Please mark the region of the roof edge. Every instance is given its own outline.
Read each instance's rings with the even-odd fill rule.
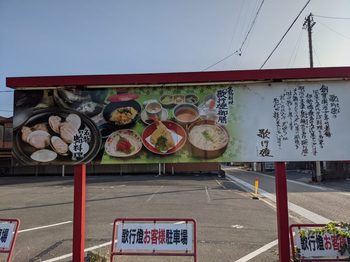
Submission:
[[[137,85],[160,84],[185,83],[217,82],[250,81],[273,81],[299,79],[319,79],[342,78],[350,78],[350,67],[321,67],[317,68],[304,68],[282,69],[243,70],[227,71],[191,72],[154,73],[128,74],[89,75],[44,76],[16,77],[10,77],[6,78],[6,86],[14,89],[19,88],[25,88],[65,86],[110,85]]]

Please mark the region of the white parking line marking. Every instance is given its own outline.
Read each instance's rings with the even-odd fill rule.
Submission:
[[[216,180],[215,180],[223,189],[227,189],[220,181]]]
[[[151,201],[152,199],[164,186],[160,186],[157,190],[157,191],[152,194],[146,201],[147,202]]]
[[[116,186],[110,186],[110,188],[114,189],[113,188],[123,187],[127,185],[118,185]]]
[[[68,258],[72,257],[72,253],[70,253],[62,256],[47,260],[43,261],[44,262],[52,262],[57,261]]]
[[[87,199],[87,201],[98,200],[101,196],[112,192],[104,189],[106,188],[102,188],[102,189],[104,192],[97,194],[93,195],[92,197]],[[111,189],[115,189],[123,187],[125,187],[125,185],[118,185],[116,186],[110,187]]]
[[[253,258],[264,252],[277,245],[278,244],[278,240],[275,240],[271,242],[258,249],[251,253],[243,257],[238,260],[234,261],[237,262],[244,262],[248,261]]]
[[[67,221],[59,223],[43,226],[32,228],[20,230],[17,232],[20,233],[27,232],[36,230],[41,229],[53,227],[62,225],[72,223],[72,221]]]
[[[209,193],[208,188],[206,185],[205,188],[207,198],[207,202],[210,202],[211,200]]]
[[[58,261],[72,257],[72,253],[68,253],[70,254],[67,254],[57,257],[47,260],[43,261],[44,262],[53,262]],[[84,249],[84,252],[92,251],[93,250],[110,245],[111,245],[112,241],[111,241],[98,245]]]
[[[330,222],[331,220],[322,216],[319,215],[311,211],[297,205],[290,202],[288,202],[288,209],[311,221],[314,223],[319,224],[326,224]],[[248,183],[231,175],[227,174],[226,173],[226,177],[228,177],[231,181],[231,182],[239,184],[241,188],[248,192],[252,192],[254,187]],[[259,189],[261,195],[271,200],[271,201],[276,202],[276,197],[275,195],[261,189]]]
[[[263,198],[259,198],[260,201],[262,201],[268,205],[274,210],[276,211],[276,205],[270,202],[270,201]]]

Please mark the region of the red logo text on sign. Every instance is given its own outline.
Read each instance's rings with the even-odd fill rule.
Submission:
[[[189,251],[193,249],[192,233],[193,231],[192,224],[188,223],[176,223],[172,224],[168,223],[119,223],[117,229],[117,237],[116,250],[136,250],[169,251]]]

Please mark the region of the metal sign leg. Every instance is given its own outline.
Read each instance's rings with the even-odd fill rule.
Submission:
[[[74,204],[73,227],[73,262],[83,262],[84,260],[85,233],[85,216],[86,194],[86,164],[82,164],[74,167]]]
[[[275,163],[276,195],[277,217],[278,240],[279,256],[279,262],[289,262],[290,260],[289,230],[289,223],[288,206],[287,187],[286,170],[284,162],[277,162]]]

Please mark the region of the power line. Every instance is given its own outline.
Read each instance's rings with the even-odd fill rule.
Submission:
[[[1,93],[13,93],[15,91],[5,90],[0,90]]]
[[[298,38],[295,44],[295,47],[294,47],[289,60],[289,61],[287,66],[288,68],[291,63],[293,59],[293,62],[292,67],[293,65],[295,60],[298,53],[301,41],[303,28],[301,28],[299,33]]]
[[[248,38],[248,37],[252,30],[254,26],[260,11],[263,5],[265,0],[262,0],[262,1],[256,13],[254,18],[248,31],[239,49],[237,50],[241,53],[239,53],[241,56],[242,50],[242,49]]]
[[[315,48],[313,45],[313,50],[316,56],[316,58],[318,62],[318,63],[321,67],[322,65],[319,58]]]
[[[2,112],[13,112],[13,110],[0,110]]]
[[[232,34],[232,36],[229,47],[227,51],[228,54],[230,54],[231,47],[233,42],[233,39],[235,39],[243,37],[245,29],[244,27],[239,24],[244,20],[242,19],[241,18],[243,14],[243,17],[247,17],[246,13],[244,12],[243,12],[245,4],[248,2],[250,3],[253,1],[245,1],[244,0],[243,5],[240,5],[240,9],[242,10],[238,11],[239,15],[235,17],[237,17],[234,28],[234,34]],[[260,0],[255,0],[255,4],[254,9],[253,8],[248,21],[248,25],[247,29],[248,29],[254,18],[254,15],[260,4]],[[241,29],[238,32],[238,37],[236,37],[237,29]],[[236,54],[237,53],[233,52],[234,53]]]
[[[244,47],[242,46],[239,48],[241,56],[242,56],[243,53],[247,52],[247,50],[249,47],[250,41],[251,41],[254,29],[255,29],[256,24],[254,21],[254,24],[249,35],[248,36],[246,42],[244,43]],[[249,26],[253,21],[253,20],[257,18],[256,14],[258,9],[259,9],[261,4],[260,0],[258,0],[255,5],[252,13],[250,17],[249,22],[248,29],[249,27]],[[242,60],[238,61],[241,62],[242,62]]]
[[[263,5],[265,0],[262,0],[262,1],[257,11],[249,29],[239,49],[231,53],[213,64],[203,69],[202,71],[205,71],[224,61],[230,57],[236,54],[238,54],[240,57],[242,54],[242,49],[244,45],[248,38],[248,37],[252,30],[254,26],[260,11]]]
[[[264,66],[268,61],[279,46],[292,27],[300,16],[304,10],[310,2],[312,0],[308,0],[308,1],[301,10],[297,16],[287,30],[277,44],[269,55],[260,68],[261,70]]]
[[[210,68],[213,67],[218,64],[224,61],[235,54],[239,53],[238,52],[238,50],[237,50],[232,53],[223,58],[215,63],[209,66],[202,70],[203,71],[205,71]]]
[[[327,16],[317,15],[313,14],[314,17],[322,18],[333,19],[346,20],[350,20],[350,17],[339,17]]]
[[[325,24],[321,22],[317,19],[318,24],[319,23],[330,30],[339,35],[345,38],[350,40],[350,37],[343,34],[337,31]]]
[[[233,45],[233,40],[234,40],[237,33],[237,28],[238,28],[240,27],[236,26],[232,29],[234,29],[232,33],[232,34],[229,46],[228,47],[227,54],[230,51],[231,47],[232,43]],[[238,24],[238,23],[240,20],[242,13],[244,4],[247,2],[245,1],[244,0],[243,5],[240,5],[240,8],[238,12],[239,14],[236,18],[234,22],[234,24]]]
[[[251,31],[252,31],[248,38],[247,39],[247,40],[244,46],[244,50],[242,46],[241,51],[242,55],[244,51],[245,53],[248,48],[250,43],[250,42],[252,38],[252,33],[254,29],[256,24],[255,24],[252,29]],[[257,2],[256,6],[255,6],[253,14],[255,14],[256,10],[258,10],[260,6],[260,4],[261,3]],[[255,18],[254,15],[253,15],[250,20],[251,21]]]

